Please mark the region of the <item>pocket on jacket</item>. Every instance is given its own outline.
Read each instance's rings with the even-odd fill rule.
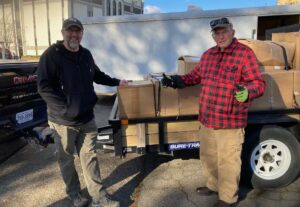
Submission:
[[[80,112],[81,98],[80,94],[72,94],[67,96],[67,104],[64,112],[63,112],[66,117],[69,118],[74,118],[78,116]]]
[[[233,84],[225,82],[221,82],[221,81],[217,83],[218,90],[220,90],[223,92],[218,95],[215,108],[217,112],[224,114],[231,114],[233,105],[234,94],[234,88]]]
[[[248,112],[249,104],[250,106],[249,102],[241,102],[237,101],[235,97],[234,97],[232,110],[232,114],[237,115],[242,113],[246,113]]]

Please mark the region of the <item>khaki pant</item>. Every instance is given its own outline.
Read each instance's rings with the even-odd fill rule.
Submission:
[[[76,171],[74,163],[74,154],[75,147],[80,160],[81,165],[85,182],[89,193],[93,199],[98,200],[105,194],[105,190],[102,184],[100,175],[98,162],[96,154],[96,149],[95,145],[97,136],[97,128],[94,120],[93,120],[83,125],[77,126],[66,126],[53,123],[49,121],[49,125],[55,132],[55,143],[57,151],[57,156],[59,165],[63,179],[66,185],[66,193],[70,196],[77,194],[81,190],[77,172]]]
[[[244,141],[244,128],[236,129],[212,129],[201,125],[200,132],[200,157],[204,170],[204,175],[206,176],[207,180],[206,186],[210,189],[219,193],[219,199],[228,203],[233,203],[237,201],[238,197],[237,195],[238,191],[238,187],[240,179],[241,163],[241,156],[242,144]]]

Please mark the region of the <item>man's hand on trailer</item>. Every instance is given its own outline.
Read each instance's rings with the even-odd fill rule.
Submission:
[[[165,75],[165,73],[163,73],[163,78],[161,79],[161,83],[162,87],[171,87],[175,89],[176,87],[177,89],[177,86],[175,82],[172,78],[173,77]]]

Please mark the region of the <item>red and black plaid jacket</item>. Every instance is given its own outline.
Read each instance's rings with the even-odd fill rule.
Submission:
[[[264,81],[261,76],[256,58],[252,50],[248,47],[238,42],[237,39],[233,39],[232,44],[221,53],[217,46],[211,48],[203,54],[200,61],[191,73],[181,76],[180,77],[186,86],[200,84],[201,86],[199,97],[199,121],[208,128],[236,128],[245,127],[247,124],[247,117],[249,105],[253,99],[262,95],[264,91]],[[249,94],[248,100],[243,103],[237,101],[234,96],[237,89],[234,84],[239,84],[247,87]]]

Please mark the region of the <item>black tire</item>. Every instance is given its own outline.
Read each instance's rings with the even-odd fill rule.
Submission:
[[[257,128],[249,134],[246,133],[246,137],[243,149],[242,157],[243,161],[242,170],[242,181],[247,184],[251,185],[252,187],[261,189],[268,188],[273,188],[285,186],[291,183],[298,177],[300,170],[300,144],[296,137],[290,132],[282,127],[274,126],[265,126],[259,129]]]

